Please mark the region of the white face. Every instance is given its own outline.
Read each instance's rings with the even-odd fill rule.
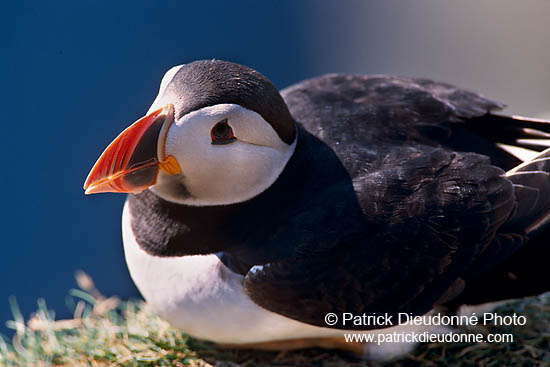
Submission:
[[[258,113],[234,104],[221,104],[200,109],[185,115],[168,128],[165,146],[165,154],[174,156],[180,165],[182,173],[178,175],[168,175],[160,170],[156,185],[149,188],[165,200],[178,203],[198,206],[231,204],[248,200],[261,193],[273,184],[282,171],[294,151],[296,140],[290,145],[283,142],[273,128]],[[225,123],[232,131],[234,139],[220,141],[212,136],[212,130],[218,123]],[[188,191],[189,195],[183,195],[182,186]],[[214,131],[228,132],[226,125],[223,129]]]

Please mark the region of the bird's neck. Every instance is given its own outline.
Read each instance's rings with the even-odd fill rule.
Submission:
[[[160,197],[150,190],[146,190],[136,195],[128,195],[132,229],[140,247],[148,253],[155,256],[180,256],[204,254],[208,254],[235,249],[252,240],[262,223],[250,224],[255,221],[262,221],[266,216],[277,217],[277,213],[288,201],[284,192],[292,193],[291,186],[300,183],[304,174],[303,169],[298,168],[296,162],[300,160],[301,150],[297,147],[282,173],[273,185],[261,194],[244,202],[227,205],[205,206],[191,206],[168,201]]]
[[[233,254],[246,263],[260,263],[265,260],[274,261],[293,255],[296,244],[304,242],[303,231],[315,234],[308,240],[319,241],[318,237],[328,238],[339,231],[329,231],[336,223],[334,206],[342,207],[343,203],[349,208],[347,218],[354,218],[359,215],[355,194],[347,173],[333,151],[326,144],[299,127],[296,150],[279,177],[272,186],[258,196],[244,202],[220,206],[189,206],[166,201],[148,190],[136,195],[130,195],[129,202],[132,229],[138,243],[142,249],[154,256],[181,256],[225,252]],[[327,189],[338,187],[339,196],[326,195]]]

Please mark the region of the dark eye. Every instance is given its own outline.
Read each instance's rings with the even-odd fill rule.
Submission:
[[[236,140],[231,127],[228,123],[227,118],[215,124],[211,131],[212,144],[218,145],[231,143]]]

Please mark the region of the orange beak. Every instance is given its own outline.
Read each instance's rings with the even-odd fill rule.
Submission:
[[[89,194],[107,192],[132,193],[138,193],[155,184],[157,179],[159,169],[169,174],[180,174],[181,170],[175,158],[170,155],[166,156],[164,150],[167,132],[169,127],[174,121],[174,106],[170,104],[139,119],[121,133],[104,151],[91,170],[84,185],[85,193]]]

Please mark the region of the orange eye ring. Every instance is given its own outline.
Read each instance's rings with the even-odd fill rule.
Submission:
[[[227,144],[234,142],[236,138],[231,127],[228,123],[228,119],[227,118],[220,121],[213,126],[211,130],[211,136],[212,144],[216,145],[220,145]]]

